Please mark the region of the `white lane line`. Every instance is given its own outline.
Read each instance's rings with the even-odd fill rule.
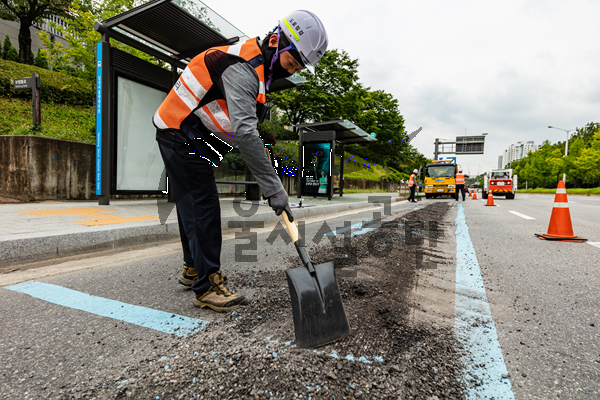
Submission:
[[[596,247],[600,248],[600,242],[586,242],[589,244]]]
[[[525,215],[515,211],[508,211],[508,212],[518,216],[525,219],[530,220],[534,220],[535,218]]]
[[[511,383],[507,377],[507,371],[497,333],[486,294],[485,288],[474,247],[471,240],[466,222],[463,206],[459,204],[457,208],[456,227],[456,240],[457,248],[456,259],[455,332],[457,339],[464,344],[465,352],[462,361],[465,368],[463,375],[464,380],[476,379],[479,385],[467,388],[466,395],[467,400],[483,399],[514,400]]]

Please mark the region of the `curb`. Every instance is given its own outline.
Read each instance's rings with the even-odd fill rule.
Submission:
[[[49,235],[0,241],[0,267],[10,266],[18,263],[39,261],[79,254],[92,251],[105,250],[113,250],[121,247],[179,239],[179,230],[177,222],[168,222],[164,224],[107,229],[87,232]],[[367,201],[353,203],[326,205],[293,210],[294,218],[303,219],[318,215],[341,212],[347,210],[369,207],[376,205]],[[282,219],[271,212],[256,212],[250,216],[229,216],[221,218],[221,230],[239,228],[234,226],[230,227],[230,222],[236,221],[274,223]],[[396,202],[406,200],[405,198],[395,198]]]

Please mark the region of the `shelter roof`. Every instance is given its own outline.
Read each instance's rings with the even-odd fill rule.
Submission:
[[[306,132],[316,132],[335,131],[336,141],[345,144],[360,143],[373,142],[377,139],[350,121],[346,120],[334,120],[329,121],[297,125],[295,126]]]

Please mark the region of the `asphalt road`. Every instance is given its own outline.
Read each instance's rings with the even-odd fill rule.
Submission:
[[[600,248],[586,243],[540,241],[534,234],[547,232],[554,197],[549,195],[517,195],[514,200],[494,199],[498,207],[484,207],[485,202],[468,199],[462,205],[484,283],[515,399],[593,399],[600,398],[600,291]],[[92,382],[120,383],[126,365],[168,357],[171,349],[181,344],[180,337],[68,307],[58,305],[10,290],[0,289],[0,360],[0,399],[33,398],[66,396],[70,381],[84,376]],[[219,318],[219,313],[193,308],[192,293],[176,282],[183,262],[176,244],[164,244],[107,257],[83,258],[52,266],[63,273],[36,280],[96,296],[210,322]],[[231,232],[226,232],[222,256],[223,269],[230,278],[232,289],[252,298],[256,293],[253,287],[237,287],[236,275],[282,270],[294,266],[296,255],[294,248],[280,237],[273,239],[274,225],[251,229],[257,233],[255,244],[242,239]],[[570,196],[570,210],[574,232],[592,242],[600,242],[600,198]],[[321,233],[375,218],[374,212],[383,212],[382,206],[308,220],[306,226],[306,242],[317,247],[312,239],[325,241]],[[435,202],[451,200],[433,199],[414,204],[404,202],[392,205],[392,212],[403,212]],[[420,308],[427,308],[425,295],[419,298]],[[241,256],[256,256],[255,260],[241,261]]]
[[[484,207],[485,201],[472,201],[468,198],[463,204],[471,238],[474,244],[514,394],[517,399],[548,399],[552,398],[587,399],[600,399],[600,289],[600,248],[586,243],[555,242],[540,240],[533,234],[547,232],[555,195],[517,195],[513,201],[500,197],[494,199],[498,207]],[[574,234],[594,242],[600,242],[600,197],[569,196],[569,206]]]

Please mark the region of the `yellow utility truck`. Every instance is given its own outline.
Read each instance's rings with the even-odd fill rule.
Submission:
[[[448,163],[443,161],[432,161],[432,164],[426,164],[424,182],[424,191],[427,199],[446,195],[454,198],[456,189],[456,182],[455,177],[458,170],[457,164],[453,163]]]

